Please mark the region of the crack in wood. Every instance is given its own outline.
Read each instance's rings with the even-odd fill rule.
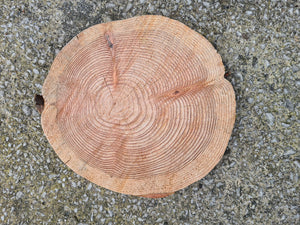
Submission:
[[[115,89],[118,83],[117,68],[115,57],[115,55],[114,42],[112,34],[108,33],[107,33],[104,35],[107,42],[108,46],[110,49],[112,59],[113,71],[113,86]]]

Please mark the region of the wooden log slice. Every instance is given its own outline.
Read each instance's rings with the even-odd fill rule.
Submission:
[[[181,23],[161,16],[142,16],[125,20],[96,25],[85,30],[72,39],[56,57],[43,86],[44,108],[42,115],[42,125],[47,138],[62,161],[78,174],[101,186],[120,193],[153,197],[163,197],[189,185],[205,176],[220,160],[228,143],[233,128],[235,117],[235,98],[232,86],[224,77],[224,67],[220,56],[209,42],[202,36]]]

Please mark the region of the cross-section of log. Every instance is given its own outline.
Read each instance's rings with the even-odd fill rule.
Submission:
[[[202,36],[181,23],[161,16],[143,16],[96,25],[89,28],[80,33],[69,42],[56,57],[43,86],[44,109],[42,113],[42,123],[43,129],[50,143],[62,161],[78,174],[101,186],[120,193],[153,197],[163,197],[189,185],[205,176],[220,160],[227,146],[235,120],[235,98],[232,86],[224,77],[224,67],[220,56],[209,42]]]

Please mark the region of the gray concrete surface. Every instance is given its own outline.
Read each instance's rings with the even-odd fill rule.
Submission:
[[[300,50],[299,1],[286,0],[278,1],[253,1],[231,0],[199,1],[185,0],[166,1],[158,0],[121,1],[115,0],[108,1],[22,0],[18,1],[0,0],[0,7],[0,135],[0,224],[254,224],[299,224],[299,174],[300,166],[299,143],[299,107],[300,69],[299,54]],[[233,85],[236,92],[237,104],[237,113],[235,126],[226,154],[214,170],[203,179],[167,198],[154,200],[118,194],[95,185],[75,174],[60,161],[44,136],[40,122],[40,116],[34,107],[33,100],[34,93],[41,93],[41,87],[56,54],[72,37],[89,26],[106,21],[122,19],[145,14],[155,14],[167,16],[180,21],[205,36],[216,48],[221,55],[229,75],[228,79]]]

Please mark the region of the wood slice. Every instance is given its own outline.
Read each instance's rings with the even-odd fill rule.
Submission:
[[[62,161],[78,174],[101,186],[120,193],[150,197],[163,197],[187,186],[207,175],[221,159],[229,140],[235,120],[235,98],[232,86],[224,77],[224,67],[220,56],[209,42],[202,36],[181,23],[162,16],[142,16],[125,20],[96,25],[85,30],[72,39],[57,56],[54,61],[43,87],[44,107],[42,114],[42,125],[47,138]]]

